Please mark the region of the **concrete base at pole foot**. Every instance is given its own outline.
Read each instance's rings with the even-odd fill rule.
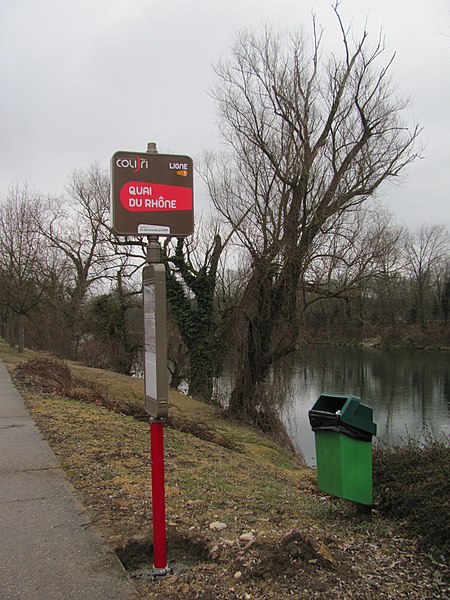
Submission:
[[[168,575],[172,575],[174,570],[169,567],[167,567],[163,569],[153,568],[152,575],[152,579],[155,581],[159,579]]]

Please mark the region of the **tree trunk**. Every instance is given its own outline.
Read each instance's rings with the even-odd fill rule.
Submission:
[[[213,345],[207,339],[199,338],[195,344],[189,347],[190,366],[189,389],[189,395],[198,397],[208,402],[211,401],[213,394],[213,380],[216,373],[216,366],[215,353],[213,349]]]
[[[19,314],[18,319],[18,352],[23,354],[24,350],[25,328],[25,315],[23,314]]]
[[[271,366],[275,361],[295,350],[299,329],[299,321],[296,308],[296,299],[298,283],[292,280],[289,266],[274,279],[271,265],[263,265],[255,268],[240,304],[235,325],[236,329],[235,345],[237,351],[234,358],[234,386],[230,399],[228,411],[233,416],[263,429],[269,428],[277,415],[271,399],[264,387],[265,380],[269,374]]]
[[[14,315],[11,309],[7,310],[6,334],[6,338],[9,343],[10,348],[14,348],[16,344],[15,344],[14,321]]]
[[[264,377],[261,370],[257,371],[250,368],[244,362],[235,369],[235,381],[233,390],[229,401],[228,412],[232,417],[257,427],[261,429],[265,429],[264,422],[267,421],[267,408],[258,396],[258,384],[263,382]]]
[[[170,388],[177,390],[178,390],[179,387],[183,379],[180,374],[176,371],[175,371],[171,373],[171,376],[169,384]]]

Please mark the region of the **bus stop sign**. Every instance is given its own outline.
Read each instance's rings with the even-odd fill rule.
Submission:
[[[119,151],[114,154],[111,160],[111,205],[112,227],[116,235],[150,235],[184,237],[192,234],[194,227],[193,204],[193,164],[189,156],[130,152]]]

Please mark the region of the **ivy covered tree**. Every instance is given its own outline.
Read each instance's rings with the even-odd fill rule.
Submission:
[[[196,241],[188,241],[180,237],[172,248],[168,240],[164,245],[163,253],[167,271],[167,296],[170,316],[177,325],[182,339],[188,351],[189,359],[189,393],[208,401],[212,399],[214,378],[220,371],[223,358],[222,346],[223,342],[220,325],[222,316],[219,314],[215,296],[220,261],[224,248],[221,236],[217,231],[212,241],[200,252]]]

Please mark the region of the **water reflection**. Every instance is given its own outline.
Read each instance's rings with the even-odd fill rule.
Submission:
[[[377,437],[390,443],[402,443],[407,434],[419,440],[427,430],[437,436],[450,435],[450,354],[442,352],[431,353],[422,351],[394,351],[340,347],[320,347],[306,353],[295,353],[287,358],[283,367],[288,370],[291,384],[290,400],[284,410],[284,418],[290,434],[302,451],[308,464],[315,464],[314,437],[309,425],[308,411],[321,393],[346,393],[358,396],[374,409],[374,419],[378,428]]]

